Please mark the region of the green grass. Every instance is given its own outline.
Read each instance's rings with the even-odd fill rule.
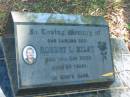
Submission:
[[[36,12],[49,13],[57,13],[74,14],[81,14],[85,16],[88,15],[100,15],[105,16],[107,13],[108,8],[107,10],[107,8],[109,5],[107,1],[109,0],[68,0],[68,2],[65,1],[67,0],[37,0],[37,2],[22,2],[22,0],[10,0],[8,4],[5,5],[9,6],[8,5],[10,6],[9,9],[5,9],[5,12],[0,13],[0,21],[3,23],[0,23],[0,30],[1,34],[4,30],[1,28],[4,28],[7,18],[6,13],[7,15],[10,11],[8,10],[17,11],[23,11],[21,10],[26,9],[32,12]],[[118,6],[119,2],[114,4],[115,7]],[[113,3],[116,1],[112,0]],[[120,1],[125,1],[123,0],[122,0]]]
[[[83,13],[85,15],[91,14],[94,10],[99,9],[101,14],[104,14],[106,6],[106,0],[70,0],[67,2],[64,1],[66,0],[42,0],[39,2],[32,3],[20,2],[21,1],[14,2],[13,6],[14,8],[15,9],[20,10],[24,8],[25,8],[31,11],[36,12],[44,12],[59,13],[68,13],[79,14]]]
[[[6,8],[2,8],[2,13],[0,8],[0,33],[3,33],[4,31],[5,24],[8,22],[6,21],[8,17],[9,12],[11,12],[8,10],[17,11],[23,11],[21,10],[26,9],[32,12],[36,12],[49,13],[57,13],[74,14],[91,15],[93,12],[93,15],[103,15],[103,17],[106,13],[106,1],[108,0],[68,0],[68,2],[65,1],[67,0],[39,0],[36,2],[22,2],[22,0],[12,0],[6,4],[5,3],[2,4],[3,5],[5,4],[8,7]],[[9,6],[10,6],[9,9],[8,6]]]
[[[128,28],[130,31],[130,23],[128,23]]]
[[[5,22],[5,18],[6,20],[7,16],[6,12],[0,12],[0,35],[4,32]]]
[[[5,16],[6,18],[6,13],[4,12],[0,12],[0,20],[2,20]]]

